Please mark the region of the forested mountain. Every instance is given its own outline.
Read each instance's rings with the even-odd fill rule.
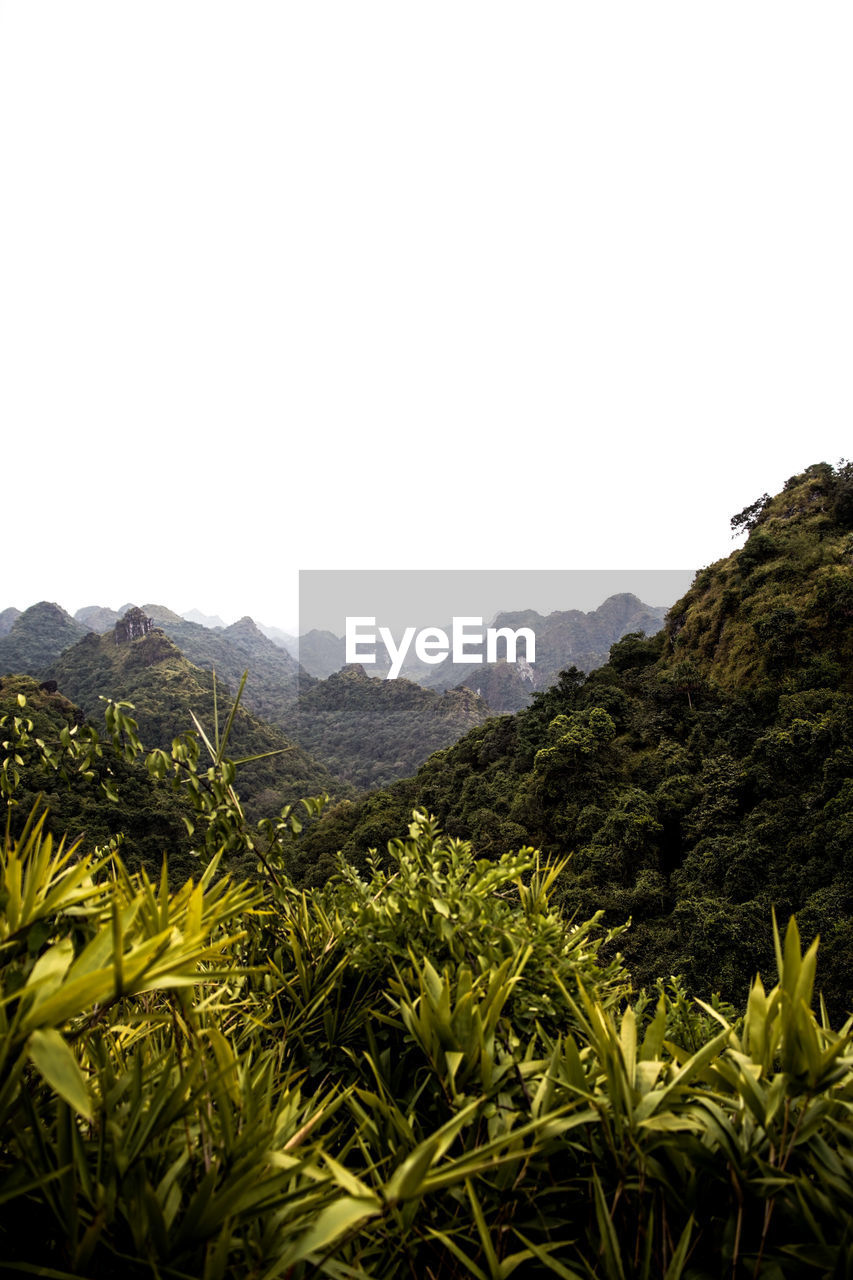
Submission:
[[[154,620],[192,664],[217,674],[232,690],[238,687],[243,671],[249,671],[242,704],[325,765],[330,774],[364,790],[411,774],[433,750],[448,745],[492,713],[484,701],[468,691],[445,694],[424,690],[406,681],[387,682],[368,678],[362,669],[349,668],[320,682],[308,675],[285,649],[272,642],[248,617],[220,630],[188,621],[160,605],[147,604],[141,612]]]
[[[853,689],[853,473],[849,464],[833,469],[822,463],[789,480],[781,493],[772,499],[766,494],[733,519],[733,528],[750,532],[747,543],[730,557],[698,573],[687,595],[670,610],[666,626],[667,638],[662,665],[674,676],[690,679],[679,664],[688,659],[703,677],[731,693],[745,689],[773,691],[777,687]]]
[[[58,604],[42,601],[26,609],[15,617],[7,633],[0,636],[0,676],[5,673],[23,673],[40,676],[59,654],[87,633],[87,627],[76,621]]]
[[[822,933],[822,985],[836,1011],[849,1006],[853,956],[853,467],[818,464],[790,480],[780,495],[762,499],[732,522],[750,533],[746,545],[698,574],[688,594],[670,611],[665,629],[652,638],[628,635],[612,648],[609,663],[588,675],[570,668],[524,712],[490,720],[426,762],[412,779],[328,812],[303,843],[303,875],[323,878],[337,848],[360,865],[367,847],[384,848],[416,804],[434,813],[451,834],[471,839],[492,857],[525,843],[573,856],[561,888],[564,905],[586,916],[601,906],[611,924],[634,919],[623,945],[638,982],[662,973],[683,972],[695,988],[741,997],[751,972],[772,967],[771,906],[782,918],[795,909],[805,933]]]
[[[275,644],[247,617],[223,629],[212,629],[188,621],[162,606],[147,604],[141,611],[156,622],[192,664],[217,674],[232,690],[238,687],[243,671],[249,671],[243,697],[244,706],[300,746],[334,776],[364,790],[411,774],[433,750],[451,743],[491,713],[482,699],[467,691],[444,695],[421,689],[407,681],[387,682],[368,678],[362,669],[348,669],[321,682],[306,673],[285,649]]]
[[[292,732],[295,724],[294,707],[300,688],[314,683],[284,648],[270,640],[250,618],[245,617],[227,627],[218,619],[201,615],[195,621],[189,616],[182,616],[162,605],[148,603],[141,608],[174,642],[184,656],[195,665],[216,673],[230,687],[237,688],[245,670],[249,672],[242,703],[259,717],[287,732]],[[89,629],[99,633],[111,632],[118,621],[134,606],[128,605],[119,612],[97,606],[91,606],[78,610],[75,617]],[[31,674],[41,674],[41,669],[20,668]]]
[[[646,605],[630,592],[610,596],[597,609],[587,612],[575,609],[542,615],[531,609],[500,613],[488,624],[496,628],[531,628],[536,636],[535,664],[526,663],[524,641],[519,642],[517,662],[507,662],[502,655],[498,663],[454,663],[448,660],[434,665],[420,660],[411,645],[402,663],[401,675],[430,689],[446,690],[465,686],[484,698],[495,712],[512,711],[529,705],[534,691],[552,685],[559,671],[573,664],[587,672],[606,662],[611,645],[626,633],[641,630],[650,635],[660,629],[667,612],[665,608]],[[322,678],[339,670],[346,661],[345,640],[329,631],[313,630],[298,638],[298,655],[304,669]],[[370,675],[384,678],[390,664],[386,654],[380,645]],[[449,622],[444,631],[451,633]]]
[[[98,723],[103,715],[101,696],[133,703],[142,741],[149,747],[168,747],[175,736],[192,727],[191,712],[195,712],[204,726],[212,726],[214,718],[213,673],[189,662],[169,637],[140,610],[130,610],[112,632],[101,636],[91,631],[53,663],[48,674],[62,692]],[[250,815],[270,816],[286,802],[325,791],[341,797],[352,789],[278,730],[255,717],[241,706],[235,719],[231,750],[235,759],[284,749],[282,753],[241,767],[241,792]],[[239,683],[217,681],[223,721]]]
[[[161,725],[153,726],[151,709],[171,702],[174,691],[174,673],[162,659],[184,660],[207,673],[207,688],[214,670],[224,689],[237,690],[244,672],[249,672],[242,699],[243,707],[264,721],[278,741],[282,734],[325,765],[324,782],[310,785],[310,791],[333,789],[340,795],[342,778],[363,789],[410,775],[433,750],[446,746],[491,714],[484,701],[468,691],[445,694],[425,690],[404,680],[389,683],[364,677],[356,689],[350,677],[320,683],[304,671],[287,650],[272,641],[247,617],[220,629],[189,621],[161,605],[132,606],[119,618],[112,611],[93,606],[79,611],[76,623],[54,605],[41,604],[25,612],[8,641],[8,670],[53,680],[91,715],[100,715],[97,693],[136,701],[128,690],[126,672],[113,669],[119,658],[113,642],[127,615],[152,620],[174,646],[160,649],[151,640],[152,669],[147,673],[143,721],[159,735]],[[257,788],[254,775],[261,767],[252,765],[242,785],[252,806]],[[183,691],[179,704],[184,712],[195,695],[195,676]],[[88,646],[71,651],[82,636],[90,638]],[[157,688],[161,677],[170,682],[169,690]],[[303,768],[299,776],[310,779],[314,770]],[[167,737],[174,721],[167,716]]]
[[[345,640],[329,631],[312,629],[298,638],[298,651],[300,664],[312,675],[319,678],[328,676],[340,670],[346,664],[346,649]]]
[[[448,745],[493,714],[484,700],[468,689],[438,693],[401,678],[390,681],[368,677],[361,665],[353,665],[309,686],[300,698],[296,736],[302,745],[335,772],[365,790],[411,774],[435,750]]]
[[[250,671],[244,694],[244,705],[261,718],[286,731],[292,731],[295,719],[293,711],[301,686],[312,682],[293,657],[263,634],[250,617],[245,617],[227,627],[213,629],[185,619],[160,605],[146,604],[143,609],[172,640],[190,662],[207,670],[213,670],[233,688],[237,687],[244,671]]]
[[[230,626],[214,630],[184,618],[160,604],[145,604],[141,610],[167,634],[192,664],[216,672],[225,683],[236,689],[245,670],[250,672],[244,695],[244,705],[259,716],[283,728],[292,722],[292,710],[298,694],[300,676],[310,684],[311,680],[286,651],[269,640],[248,617]],[[115,626],[135,606],[128,604],[118,611],[99,606],[87,606],[77,611],[74,620],[56,604],[41,602],[21,613],[9,609],[9,635],[0,637],[0,672],[20,673],[43,679],[54,660],[88,633],[113,635]]]

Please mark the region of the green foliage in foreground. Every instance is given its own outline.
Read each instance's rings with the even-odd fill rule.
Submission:
[[[596,923],[572,924],[554,904],[559,866],[544,866],[529,848],[486,862],[416,811],[406,838],[391,843],[387,870],[374,863],[364,880],[344,866],[324,889],[299,893],[286,878],[283,857],[265,861],[261,887],[234,885],[213,855],[195,884],[128,873],[117,856],[54,843],[35,814],[17,838],[7,833],[0,861],[0,1271],[58,1276],[179,1278],[438,1277],[787,1277],[849,1274],[853,1259],[853,1035],[849,1022],[839,1033],[811,1011],[817,945],[802,954],[795,923],[777,943],[778,984],[768,992],[757,978],[742,1018],[688,1000],[677,984],[661,985],[658,1001],[628,1002],[629,978],[618,959],[603,960]],[[213,772],[224,776],[216,820],[238,840],[243,822],[222,757]]]

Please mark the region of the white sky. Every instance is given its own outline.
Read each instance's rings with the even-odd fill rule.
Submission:
[[[0,0],[0,456],[5,534],[0,608],[51,598],[68,608],[133,600],[293,626],[298,568],[696,569],[731,550],[729,516],[810,463],[851,454],[853,9],[848,3],[674,3],[322,2]]]

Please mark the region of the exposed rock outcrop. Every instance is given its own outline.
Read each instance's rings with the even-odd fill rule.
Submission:
[[[142,609],[135,607],[127,611],[127,613],[115,624],[114,631],[115,644],[128,643],[133,640],[143,637],[151,632],[156,625],[153,619],[146,615]]]

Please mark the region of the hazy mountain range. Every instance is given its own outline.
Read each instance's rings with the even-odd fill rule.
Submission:
[[[129,605],[118,611],[95,605],[79,609],[73,618],[55,603],[40,602],[23,611],[8,607],[0,616],[0,671],[51,680],[89,716],[100,717],[99,695],[136,701],[143,695],[130,671],[147,670],[140,716],[167,737],[188,727],[192,698],[211,685],[188,670],[216,674],[224,695],[238,689],[244,671],[249,673],[243,696],[244,709],[276,732],[301,745],[329,777],[313,789],[327,789],[337,777],[344,791],[348,785],[371,788],[411,774],[432,752],[446,746],[493,714],[521,709],[567,665],[589,670],[605,661],[612,643],[628,631],[659,629],[666,611],[647,607],[633,595],[617,595],[589,613],[572,610],[544,617],[531,611],[499,614],[495,625],[535,627],[538,647],[535,665],[506,663],[428,666],[410,655],[398,680],[385,681],[382,666],[345,668],[345,641],[328,632],[312,631],[296,639],[275,628],[261,628],[248,616],[226,627],[219,618],[192,612],[183,616],[159,604]],[[154,627],[130,637],[132,658],[117,662],[116,635],[125,636],[123,619],[138,615]],[[159,633],[169,645],[150,637]],[[171,700],[173,715],[163,712]]]

